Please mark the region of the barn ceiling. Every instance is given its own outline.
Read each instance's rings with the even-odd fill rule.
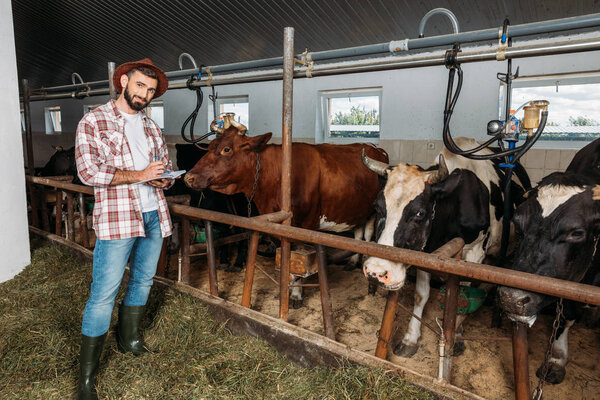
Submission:
[[[295,48],[298,53],[306,48],[317,51],[371,44],[417,37],[420,19],[430,10],[437,7],[446,7],[456,15],[462,32],[500,26],[507,16],[512,25],[600,12],[600,0],[463,0],[459,1],[407,0],[46,0],[12,0],[12,5],[19,78],[28,78],[32,88],[70,84],[72,72],[78,72],[86,82],[107,79],[107,61],[123,62],[149,57],[158,65],[168,71],[178,69],[178,55],[183,52],[192,53],[198,64],[213,65],[282,56],[282,27],[291,26],[295,27]],[[451,25],[443,16],[437,15],[430,19],[425,31],[426,36],[451,33]]]

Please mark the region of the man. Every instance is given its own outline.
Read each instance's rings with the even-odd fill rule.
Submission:
[[[116,68],[113,79],[116,90],[122,93],[116,101],[111,101],[87,113],[77,127],[75,154],[79,178],[83,183],[94,187],[95,199],[93,223],[97,238],[93,259],[93,280],[89,297],[83,314],[78,399],[96,399],[96,378],[101,351],[109,326],[114,303],[128,259],[130,267],[130,276],[124,300],[119,306],[117,336],[118,350],[139,355],[148,351],[138,329],[153,280],[164,237],[173,233],[166,201],[162,189],[172,186],[172,180],[158,179],[141,184],[135,183],[160,177],[170,164],[166,146],[160,128],[142,111],[149,103],[167,90],[168,80],[163,71],[147,59],[125,63]]]

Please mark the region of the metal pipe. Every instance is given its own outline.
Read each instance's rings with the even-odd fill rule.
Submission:
[[[181,220],[181,242],[180,246],[181,256],[181,262],[179,274],[179,281],[183,283],[190,283],[191,279],[190,256],[190,219],[183,217]]]
[[[425,15],[420,22],[419,27],[419,38],[424,38],[424,32],[425,26],[430,17],[437,14],[441,14],[447,16],[450,20],[453,27],[453,30],[456,35],[460,30],[458,21],[455,15],[449,10],[445,8],[436,8],[431,10],[427,13]]]
[[[71,242],[76,242],[75,238],[74,219],[74,196],[73,192],[66,192],[67,200],[67,239],[73,241]]]
[[[116,66],[117,65],[113,62],[108,62],[108,81],[109,93],[110,97],[113,101],[117,99],[117,94],[113,79]]]
[[[390,56],[373,59],[332,63],[313,66],[311,72],[311,77],[324,76],[339,74],[357,73],[443,65],[445,64],[445,51],[439,51],[424,55],[400,56]],[[546,44],[541,44],[522,46],[515,46],[505,50],[506,59],[512,59],[600,50],[600,40],[595,38]],[[282,79],[283,74],[282,69],[275,69],[232,74],[214,77],[209,80],[197,80],[192,83],[191,87],[200,87],[242,83],[269,81]],[[486,50],[464,50],[458,54],[457,61],[461,63],[496,61],[497,51],[485,49]],[[85,93],[77,92],[33,95],[30,99],[32,101],[97,96],[110,94],[108,89],[96,89]],[[307,67],[300,67],[294,71],[294,78],[307,78]],[[186,82],[171,82],[168,90],[188,88]]]
[[[283,34],[283,56],[284,60],[283,73],[282,140],[282,160],[281,183],[281,208],[283,212],[291,213],[291,193],[292,147],[291,143],[292,139],[292,121],[293,87],[294,61],[294,28],[290,27],[285,27]],[[282,237],[281,242],[280,300],[280,319],[287,320],[289,308],[289,276],[291,256],[291,244],[288,238]],[[291,226],[291,217],[289,217],[281,222],[286,226]]]

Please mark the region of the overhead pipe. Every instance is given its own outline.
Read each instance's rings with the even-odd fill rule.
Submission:
[[[445,65],[445,51],[438,51],[425,55],[401,56],[333,63],[313,66],[311,70],[311,77],[355,73]],[[514,46],[504,51],[506,59],[512,59],[600,50],[600,39],[594,38],[560,42],[556,43],[519,46]],[[282,79],[282,69],[276,69],[229,74],[206,80],[195,80],[189,84],[193,87],[216,86],[220,85],[278,80]],[[457,60],[462,63],[492,61],[496,60],[497,50],[481,50],[463,51],[458,53]],[[32,95],[30,101],[35,101],[96,96],[109,94],[108,89],[96,89],[83,94],[79,92],[60,93],[44,95]],[[295,69],[294,78],[307,78],[307,66]],[[182,89],[188,87],[186,82],[174,82],[169,84],[169,89]]]
[[[424,38],[424,32],[425,26],[430,17],[437,14],[441,14],[447,16],[450,20],[453,27],[454,34],[456,34],[460,32],[459,24],[457,19],[455,15],[449,10],[445,8],[435,8],[430,11],[424,16],[420,22],[419,27],[419,38]]]
[[[296,55],[295,58],[311,61],[320,61],[350,57],[367,56],[377,54],[428,48],[453,44],[457,42],[465,43],[498,39],[501,34],[501,28],[488,28],[490,29],[435,36],[427,38],[397,40],[376,44],[300,54]],[[600,13],[581,16],[510,26],[508,32],[508,37],[517,37],[545,33],[587,28],[600,26]],[[167,78],[172,79],[183,78],[197,73],[210,74],[237,71],[259,68],[282,66],[284,57],[271,58],[176,71],[166,72]],[[40,91],[46,93],[70,90],[77,90],[107,86],[108,81],[97,81],[83,84],[58,86],[38,89],[34,92]],[[38,96],[32,97],[32,101],[45,100]]]

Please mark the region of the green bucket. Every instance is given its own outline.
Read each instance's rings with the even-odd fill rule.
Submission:
[[[196,225],[192,225],[191,234],[191,239],[193,242],[200,243],[205,243],[206,241],[206,234],[204,226]],[[216,239],[218,236],[218,232],[214,227],[212,230],[213,234],[213,238]]]
[[[460,285],[459,288],[459,294],[457,310],[458,314],[470,314],[480,308],[484,301],[487,293],[482,289],[468,286]],[[438,298],[438,303],[443,310],[445,300],[446,286],[441,286]]]

